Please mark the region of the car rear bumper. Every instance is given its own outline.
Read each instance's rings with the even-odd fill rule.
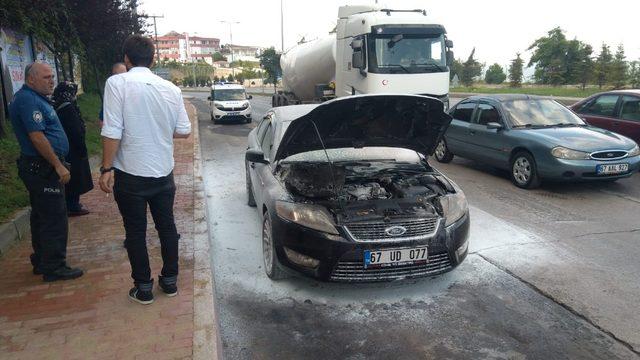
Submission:
[[[346,233],[342,236],[323,233],[295,224],[277,217],[272,221],[273,237],[276,242],[276,251],[281,264],[305,275],[324,281],[353,282],[364,282],[389,281],[437,275],[451,270],[461,263],[467,255],[470,218],[468,213],[459,220],[446,228],[443,221],[434,235],[428,239],[402,242],[368,243],[356,242],[350,239]],[[407,248],[427,246],[428,260],[416,263],[382,267],[364,267],[364,250],[382,250],[396,248]],[[298,253],[319,261],[319,265],[313,268],[302,266],[295,263],[288,257],[285,247]]]
[[[553,159],[544,165],[538,163],[538,173],[541,178],[556,181],[587,181],[610,180],[629,177],[640,169],[640,156],[636,156],[619,160],[611,161],[583,160],[575,160]],[[615,174],[596,174],[596,167],[599,165],[610,165],[613,164],[628,164],[629,168],[627,172]]]

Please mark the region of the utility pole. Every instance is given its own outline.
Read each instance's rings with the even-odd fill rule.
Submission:
[[[281,14],[281,53],[284,53],[284,42],[283,23],[283,0],[280,0],[281,6],[280,10]]]
[[[153,18],[154,26],[155,41],[156,53],[156,64],[159,64],[160,60],[160,56],[158,42],[157,26],[156,21],[157,18],[164,18],[164,15],[159,16],[155,15],[146,15],[147,18]]]
[[[230,44],[228,45],[232,45],[229,48],[231,52],[231,62],[232,64],[234,60],[233,51],[233,46],[232,29],[232,25],[234,24],[238,24],[241,22],[233,21],[228,21],[222,20],[219,22],[229,24],[230,36]],[[232,74],[235,81],[235,70],[232,66]]]

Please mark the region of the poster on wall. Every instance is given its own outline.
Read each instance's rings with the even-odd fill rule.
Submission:
[[[5,81],[5,86],[10,87],[8,93],[13,94],[19,90],[24,83],[24,70],[27,64],[32,63],[31,44],[29,39],[26,35],[7,29],[0,29],[0,45],[3,49],[1,53],[3,66],[4,66],[3,73],[8,75],[10,81]]]
[[[36,59],[35,61],[48,64],[53,70],[54,76],[54,80],[57,85],[58,82],[58,75],[56,69],[54,54],[47,48],[45,44],[38,40],[35,40],[35,47]]]

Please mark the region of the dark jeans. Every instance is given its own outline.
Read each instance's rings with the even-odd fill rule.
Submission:
[[[173,174],[160,178],[155,178],[135,176],[115,169],[114,196],[123,219],[126,235],[125,243],[132,270],[132,277],[136,285],[152,282],[146,242],[147,214],[147,203],[151,212],[160,241],[163,266],[161,273],[163,277],[173,277],[178,275],[178,244],[179,236],[175,224],[173,212],[173,207],[176,187],[174,181]]]
[[[66,251],[68,235],[68,222],[64,188],[60,182],[56,172],[43,158],[33,157],[22,157],[17,162],[19,175],[29,193],[31,209],[30,222],[33,252],[31,258],[32,266],[40,268],[43,273],[49,273],[61,266],[66,266]]]

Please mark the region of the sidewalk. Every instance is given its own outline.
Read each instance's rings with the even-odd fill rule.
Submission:
[[[94,174],[95,189],[82,197],[82,203],[93,212],[86,216],[69,219],[70,235],[68,250],[68,263],[85,269],[85,276],[75,280],[44,283],[41,276],[33,275],[29,257],[31,250],[30,239],[22,240],[0,258],[0,358],[19,359],[163,359],[189,358],[206,359],[216,358],[217,343],[208,240],[200,164],[197,118],[195,108],[187,102],[187,109],[192,122],[193,134],[189,139],[176,141],[175,154],[176,165],[174,171],[177,189],[175,208],[176,223],[180,234],[180,274],[178,278],[179,295],[170,299],[154,288],[155,302],[147,307],[134,303],[127,298],[127,292],[132,285],[126,251],[123,247],[124,229],[113,196],[106,196],[99,188]],[[152,272],[156,282],[162,264],[159,241],[150,216],[147,235]]]

